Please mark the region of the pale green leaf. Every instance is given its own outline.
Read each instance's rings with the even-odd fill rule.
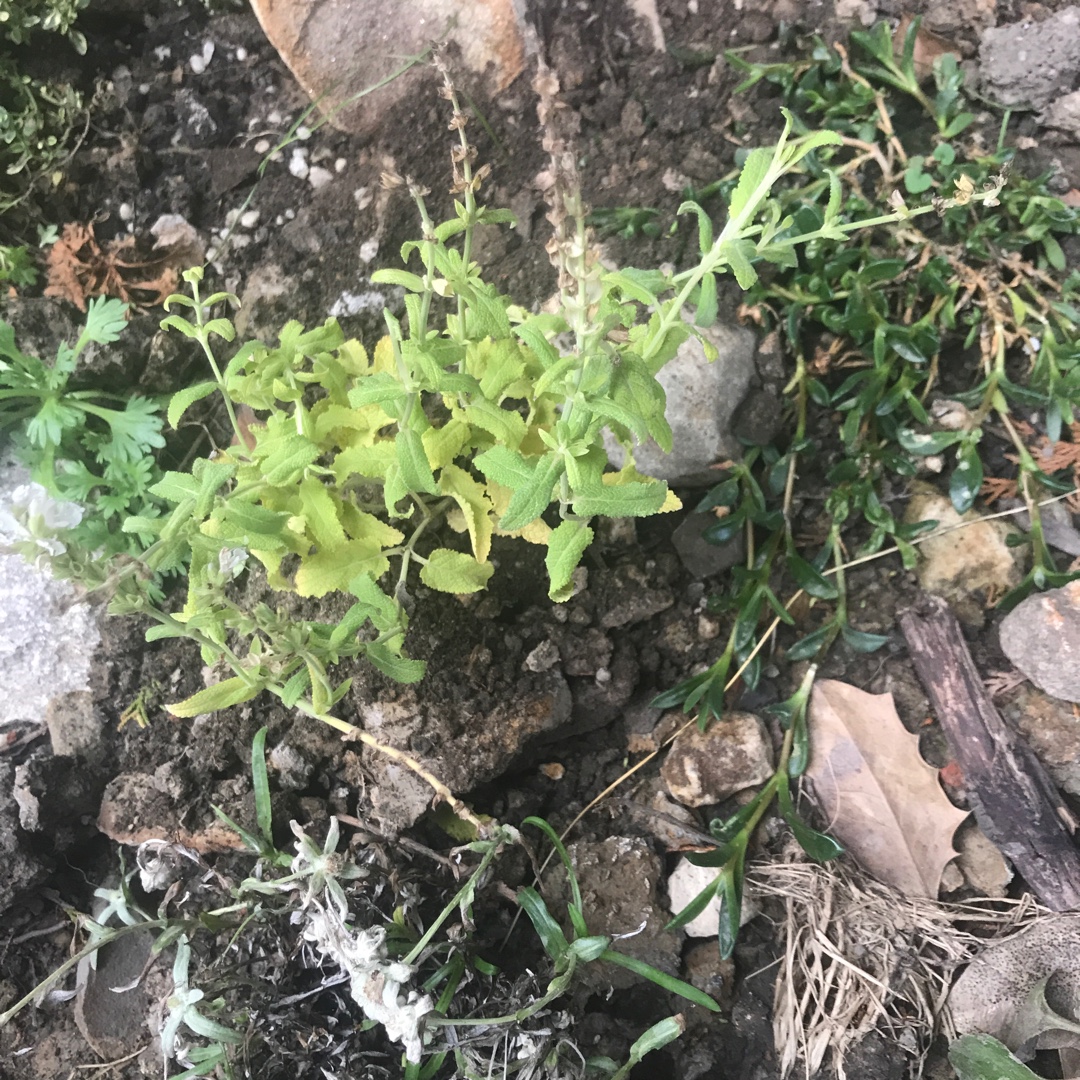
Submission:
[[[526,459],[519,453],[504,446],[495,446],[476,456],[473,462],[488,480],[515,491],[531,480],[537,459]]]
[[[484,589],[494,570],[489,562],[479,562],[470,555],[440,547],[431,553],[421,570],[420,577],[424,584],[439,591],[455,594],[473,593]]]
[[[548,548],[545,558],[550,584],[549,595],[552,600],[561,602],[569,598],[569,592],[572,588],[572,575],[593,538],[593,530],[582,522],[568,520],[561,523],[548,537]]]
[[[319,478],[314,476],[306,476],[299,485],[299,494],[303,515],[310,535],[321,550],[336,547],[345,542],[345,533],[338,515],[338,506]]]
[[[448,465],[440,471],[439,483],[441,491],[453,498],[461,510],[470,539],[474,556],[482,564],[489,557],[493,525],[490,514],[493,508],[483,486],[464,470],[454,465]]]
[[[438,494],[431,466],[426,453],[420,433],[412,428],[405,428],[398,431],[394,441],[397,458],[403,480],[408,490],[419,493]]]
[[[601,516],[611,517],[648,516],[659,512],[667,497],[668,490],[664,482],[649,483],[632,482],[621,484],[605,484],[587,493],[576,493],[573,502],[574,513],[582,517]]]
[[[296,573],[295,584],[297,593],[301,596],[322,597],[333,591],[348,591],[351,583],[360,575],[365,574],[375,580],[389,569],[389,563],[379,543],[368,539],[349,540],[332,550],[321,550],[305,558]]]
[[[236,676],[225,680],[198,692],[180,703],[166,706],[166,710],[172,715],[181,718],[187,718],[216,711],[251,700],[262,691],[259,685],[253,685],[243,678]]]
[[[191,405],[213,393],[219,387],[215,381],[206,381],[182,389],[173,395],[168,408],[167,417],[169,425],[175,429],[184,413]]]
[[[524,419],[515,411],[503,408],[491,401],[480,399],[471,403],[465,410],[465,419],[472,425],[490,433],[499,442],[512,449],[516,449],[524,438],[527,429]]]
[[[740,217],[752,201],[757,202],[765,193],[759,190],[766,178],[773,158],[773,150],[759,147],[750,151],[743,166],[737,185],[732,195],[729,207],[729,218],[734,219]]]
[[[405,658],[393,652],[384,644],[370,643],[365,650],[365,654],[371,663],[384,674],[400,683],[409,684],[417,682],[423,678],[426,666],[423,661]]]

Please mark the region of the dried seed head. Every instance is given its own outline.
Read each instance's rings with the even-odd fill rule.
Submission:
[[[391,190],[403,186],[406,182],[404,178],[395,172],[387,170],[381,173],[380,180],[381,187],[385,190]]]

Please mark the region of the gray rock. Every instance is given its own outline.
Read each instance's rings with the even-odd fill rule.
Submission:
[[[20,893],[31,888],[47,876],[49,868],[28,853],[23,842],[24,833],[20,824],[20,815],[24,812],[18,800],[13,797],[16,786],[16,767],[13,762],[0,759],[0,861],[5,871],[0,877],[0,914],[7,909]]]
[[[1052,696],[1080,704],[1080,581],[1073,581],[1061,588],[1030,596],[1023,601],[1006,616],[1000,627],[1000,641],[1002,649],[1011,662],[1037,686]]]
[[[100,638],[96,614],[89,604],[76,600],[76,591],[70,584],[53,580],[46,571],[34,568],[17,555],[0,555],[0,670],[3,682],[0,697],[0,722],[15,720],[45,720],[50,701],[64,694],[87,689],[91,663]],[[25,470],[7,461],[0,464],[0,503],[5,502],[13,489],[28,480]]]
[[[1080,91],[1074,91],[1052,102],[1042,118],[1044,125],[1063,132],[1071,138],[1080,140]]]
[[[1005,720],[1016,728],[1044,765],[1056,785],[1069,795],[1080,796],[1080,718],[1069,704],[1057,698],[1051,697],[1026,683],[1015,689],[999,701],[999,707]]]
[[[1069,6],[1040,23],[1027,21],[986,30],[982,36],[980,51],[980,73],[984,92],[1001,106],[1045,109],[1057,96],[1071,92],[1080,71],[1080,8]]]
[[[747,391],[754,369],[755,337],[751,331],[718,323],[702,332],[717,349],[719,356],[713,363],[706,359],[704,347],[696,336],[690,337],[657,376],[667,395],[667,419],[673,432],[673,452],[667,455],[651,439],[634,450],[635,465],[643,474],[667,481],[673,485],[708,485],[716,482],[716,473],[709,467],[720,460],[740,456],[740,446],[732,430],[733,419]],[[613,437],[605,436],[605,444],[611,461],[618,468],[625,462],[625,452]]]
[[[709,515],[689,514],[672,533],[672,541],[680,560],[687,571],[698,580],[721,573],[742,561],[745,556],[745,540],[742,532],[725,544],[719,545],[709,543],[702,536],[703,531],[713,520]]]

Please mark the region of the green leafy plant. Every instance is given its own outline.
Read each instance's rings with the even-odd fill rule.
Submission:
[[[254,1017],[243,1005],[251,990],[215,971],[214,950],[196,946],[198,939],[227,935],[233,945],[273,927],[279,935],[288,927],[346,975],[350,995],[371,1024],[383,1025],[388,1040],[403,1044],[403,1075],[409,1080],[431,1080],[453,1066],[455,1076],[478,1076],[485,1047],[520,1033],[527,1039],[532,1018],[544,1018],[552,1004],[569,992],[583,966],[599,962],[616,963],[711,1012],[720,1011],[713,999],[692,986],[613,949],[610,937],[589,934],[584,923],[582,895],[567,854],[547,821],[530,817],[524,824],[540,829],[556,846],[568,874],[572,898],[567,911],[571,932],[568,938],[536,889],[520,889],[518,898],[554,968],[546,989],[509,1014],[477,1016],[456,1000],[465,979],[467,957],[474,976],[496,985],[498,969],[473,951],[471,940],[477,896],[496,858],[522,840],[516,829],[495,825],[489,834],[456,850],[457,865],[470,866],[463,881],[420,934],[407,923],[399,908],[385,923],[362,924],[350,918],[354,882],[369,880],[373,871],[339,850],[338,819],[331,818],[324,843],[318,844],[294,821],[295,856],[280,851],[274,846],[263,727],[256,735],[251,752],[258,834],[237,827],[219,810],[218,816],[234,827],[256,858],[254,869],[218,906],[199,911],[191,894],[178,902],[175,915],[151,914],[133,898],[132,882],[138,872],[146,891],[164,890],[169,878],[158,880],[154,853],[139,849],[140,870],[123,873],[119,886],[94,893],[103,906],[97,918],[74,916],[88,937],[85,946],[42,984],[0,1016],[2,1027],[40,992],[59,981],[71,967],[129,932],[151,932],[155,955],[173,947],[172,982],[159,1035],[165,1059],[184,1068],[175,1080],[227,1071],[242,1043],[250,1054],[259,1034]],[[678,1015],[654,1025],[635,1041],[622,1068],[604,1057],[589,1061],[590,1069],[620,1078],[649,1053],[678,1037],[685,1025]],[[453,934],[439,934],[456,915]]]
[[[37,268],[28,248],[23,245],[18,246],[0,246],[0,283],[6,282],[15,287],[28,287],[36,284],[38,276]]]
[[[91,344],[106,345],[116,342],[125,325],[126,305],[116,300],[97,299],[90,302],[85,327],[74,345],[62,343],[51,365],[18,350],[12,326],[0,320],[0,430],[11,429],[23,461],[30,467],[32,477],[52,498],[81,506],[80,520],[72,528],[66,543],[68,560],[76,558],[76,553],[138,553],[153,536],[123,528],[128,517],[137,513],[149,522],[160,504],[148,490],[162,476],[153,453],[165,445],[158,406],[145,396],[133,395],[127,398],[96,390],[74,390],[68,387],[82,354]],[[77,567],[69,567],[68,574],[80,572]],[[89,565],[79,564],[90,574]]]
[[[714,819],[708,828],[717,845],[713,851],[687,854],[687,858],[694,865],[717,868],[719,872],[715,880],[695,897],[668,923],[667,930],[677,929],[696,919],[715,898],[719,898],[718,942],[721,956],[726,959],[732,955],[741,923],[744,871],[749,844],[755,829],[775,800],[781,815],[804,851],[817,861],[828,861],[843,852],[833,839],[809,826],[796,812],[790,787],[804,772],[809,761],[809,736],[806,721],[806,713],[816,668],[812,666],[793,696],[768,710],[776,716],[785,735],[775,774],[749,802],[726,820]]]

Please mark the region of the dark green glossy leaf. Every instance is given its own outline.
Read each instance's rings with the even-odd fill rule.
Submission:
[[[864,653],[872,653],[886,644],[889,640],[887,636],[864,632],[856,630],[845,622],[841,627],[841,633],[846,643],[856,651]]]
[[[843,853],[843,848],[831,837],[814,829],[802,820],[795,810],[792,801],[788,784],[785,777],[778,787],[777,796],[779,809],[803,850],[812,858],[820,862],[827,862]]]
[[[838,592],[835,582],[826,577],[810,563],[797,554],[793,553],[787,557],[787,568],[798,585],[809,595],[819,599],[832,600],[837,598]]]

